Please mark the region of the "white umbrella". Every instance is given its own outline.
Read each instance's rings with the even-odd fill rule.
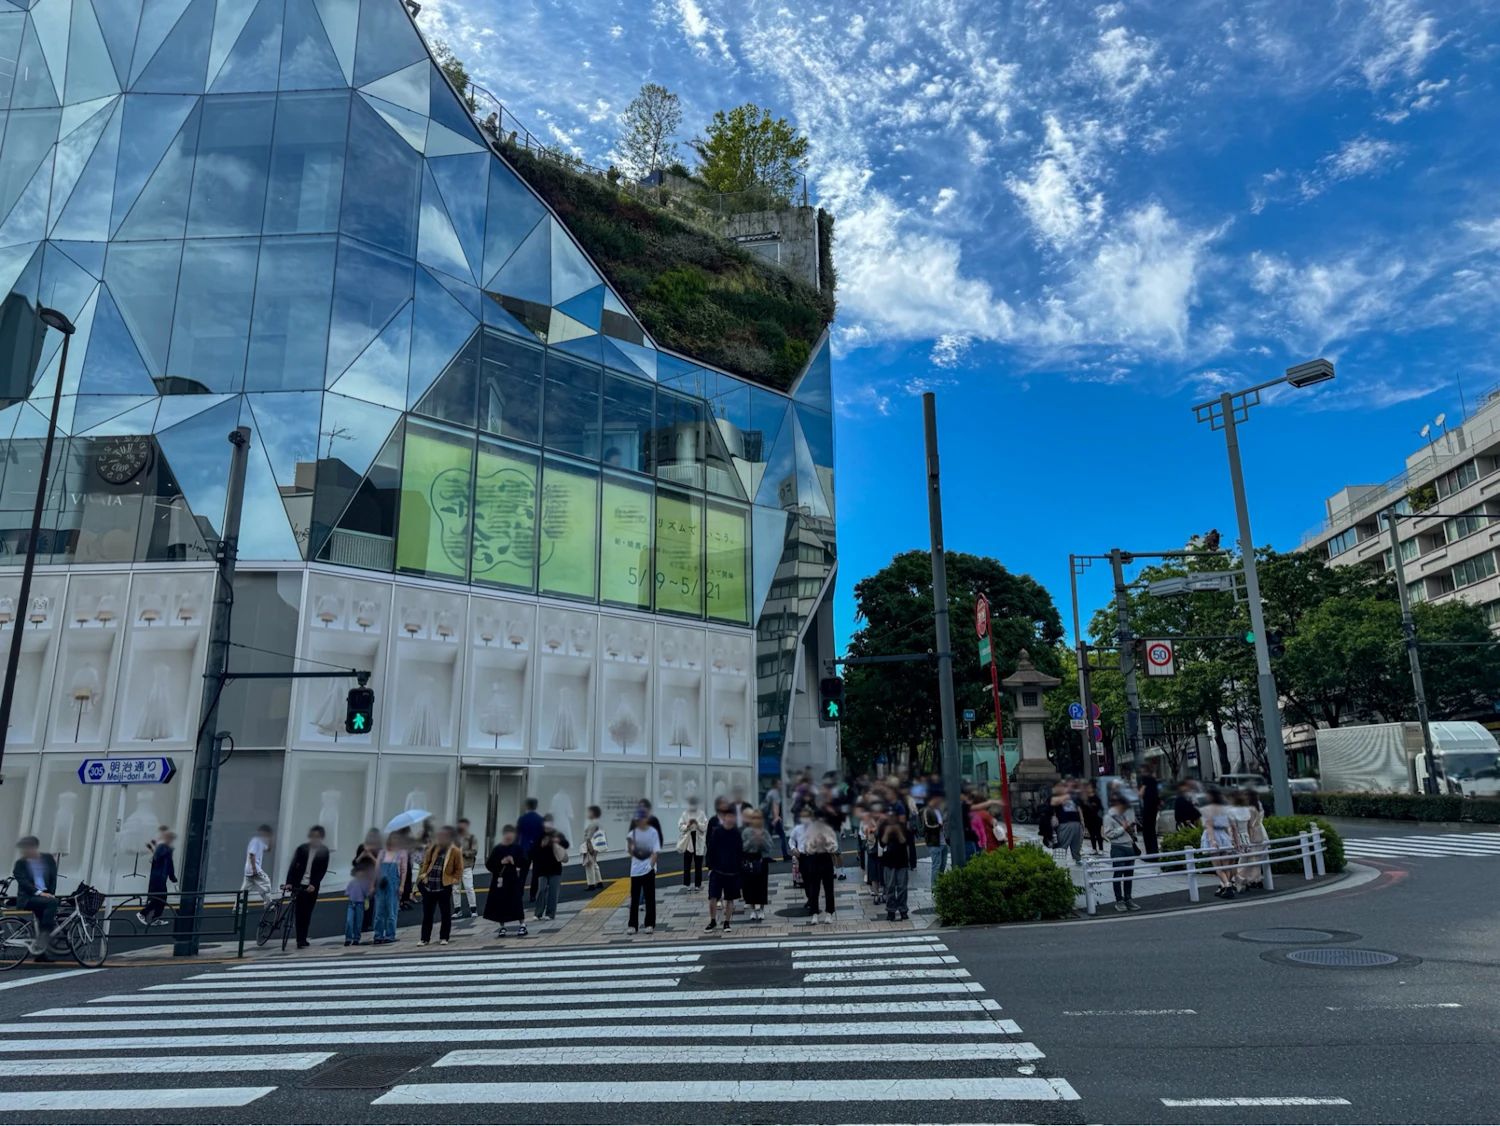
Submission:
[[[389,821],[385,828],[385,833],[388,835],[418,825],[433,815],[429,811],[420,809],[410,809],[398,814]]]

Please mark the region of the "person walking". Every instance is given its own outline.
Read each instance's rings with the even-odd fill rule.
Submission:
[[[717,814],[718,827],[708,840],[706,862],[709,872],[709,900],[710,920],[705,930],[712,932],[718,925],[717,916],[720,900],[724,905],[722,930],[729,931],[735,901],[741,894],[741,872],[744,855],[743,839],[738,829],[736,811],[733,805],[726,803]]]
[[[803,856],[802,843],[808,826],[813,819],[814,814],[811,806],[804,806],[796,815],[797,821],[789,835],[789,843],[791,851],[792,877],[792,885],[794,889],[803,889],[806,885],[806,876],[803,866]],[[809,914],[813,913],[810,907]]]
[[[254,889],[260,896],[263,906],[268,908],[276,901],[270,876],[265,872],[264,861],[265,854],[271,848],[272,830],[268,824],[261,824],[250,838],[247,846],[243,880],[240,890],[244,891]]]
[[[536,920],[555,920],[560,891],[562,870],[569,857],[570,842],[549,819],[533,854],[533,872],[540,880],[534,915]]]
[[[1112,864],[1115,910],[1122,913],[1139,909],[1132,897],[1132,879],[1138,850],[1135,843],[1138,827],[1126,795],[1117,791],[1112,795],[1110,809],[1104,816],[1101,828],[1102,837],[1108,842]]]
[[[291,891],[294,897],[295,934],[297,949],[309,947],[308,932],[319,888],[327,871],[330,855],[324,843],[325,831],[321,825],[313,825],[308,832],[308,840],[295,849],[282,889]]]
[[[588,819],[584,828],[581,850],[587,890],[596,890],[603,887],[603,880],[598,858],[607,850],[607,839],[602,828],[602,812],[599,806],[592,805],[587,808]]]
[[[836,830],[824,819],[812,816],[810,810],[804,810],[805,820],[801,823],[800,860],[807,897],[809,924],[832,923],[835,917],[834,868],[834,856],[840,847]],[[817,911],[820,891],[823,896],[825,912]]]
[[[468,901],[462,918],[468,919],[478,916],[478,902],[474,882],[474,870],[477,860],[478,840],[470,830],[470,821],[462,817],[457,823],[457,830],[454,841],[461,854],[463,868],[460,882],[453,887],[453,908],[455,912]]]
[[[640,926],[640,908],[644,902],[645,928],[647,934],[654,932],[656,907],[655,898],[655,880],[659,853],[662,847],[660,833],[650,824],[650,812],[643,807],[635,811],[632,828],[627,833],[627,852],[630,858],[630,901],[629,934],[637,934]]]
[[[1086,783],[1082,789],[1079,805],[1084,829],[1089,839],[1091,851],[1094,855],[1099,855],[1104,849],[1104,839],[1102,831],[1105,809],[1094,783]]]
[[[354,864],[352,876],[344,892],[349,901],[346,910],[344,946],[360,945],[363,930],[366,902],[369,898],[377,869],[374,858],[368,855],[360,857]]]
[[[943,795],[930,795],[921,812],[919,819],[924,842],[929,850],[931,878],[933,886],[947,866],[949,857],[949,850],[942,831],[943,819]]]
[[[15,905],[20,910],[31,912],[36,922],[36,934],[28,950],[33,955],[40,955],[47,949],[56,927],[56,918],[60,904],[57,894],[58,864],[55,856],[41,852],[39,838],[27,835],[16,842],[20,855],[14,865],[12,874],[16,889]]]
[[[698,890],[702,888],[704,856],[706,851],[707,817],[698,805],[696,795],[688,798],[688,805],[679,818],[677,845],[683,864],[683,887]]]
[[[377,857],[378,871],[375,883],[374,902],[374,944],[379,945],[397,942],[396,934],[398,909],[409,868],[409,853],[402,834],[398,832],[390,835]]]
[[[769,881],[769,864],[774,856],[774,839],[766,829],[764,815],[753,807],[744,813],[745,826],[741,833],[743,858],[741,866],[742,894],[752,921],[764,921],[764,911],[768,903]]]
[[[1056,822],[1056,835],[1057,847],[1070,853],[1073,865],[1081,865],[1082,815],[1076,791],[1071,784],[1060,784],[1055,789],[1051,802]]]
[[[887,817],[881,827],[879,837],[887,922],[909,919],[908,902],[909,873],[915,859],[915,844],[904,814],[897,813]]]
[[[1146,856],[1154,856],[1159,852],[1158,821],[1162,807],[1159,783],[1155,775],[1155,767],[1149,764],[1143,767],[1138,779],[1138,791],[1141,803],[1141,813],[1140,832]]]
[[[148,926],[166,923],[161,917],[167,906],[168,884],[177,880],[174,864],[174,848],[175,835],[170,828],[163,828],[159,833],[156,845],[153,851],[148,879],[148,898],[140,914],[141,923]]]
[[[533,854],[544,830],[544,818],[538,811],[538,800],[533,797],[527,797],[524,804],[525,810],[518,819],[516,825],[516,839],[527,859],[521,874],[524,880],[531,866]],[[533,875],[530,891],[530,899],[533,903],[537,900],[538,889],[537,878]]]
[[[526,868],[526,855],[519,843],[515,826],[507,825],[502,830],[500,842],[495,845],[488,856],[486,866],[492,878],[484,909],[484,918],[499,925],[497,937],[507,937],[507,924],[513,922],[519,923],[519,936],[527,936],[523,890]]]

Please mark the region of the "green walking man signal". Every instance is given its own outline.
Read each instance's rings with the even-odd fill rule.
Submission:
[[[844,681],[837,677],[825,677],[820,680],[820,699],[821,705],[820,722],[825,725],[835,725],[841,722],[844,699]]]
[[[374,696],[373,689],[366,687],[356,687],[349,689],[347,697],[347,711],[345,729],[349,734],[366,734],[372,729]]]

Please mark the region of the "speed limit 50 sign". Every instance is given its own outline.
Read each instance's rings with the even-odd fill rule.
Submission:
[[[1167,640],[1148,640],[1145,644],[1146,666],[1147,675],[1155,677],[1169,677],[1175,675],[1175,654],[1172,642]]]

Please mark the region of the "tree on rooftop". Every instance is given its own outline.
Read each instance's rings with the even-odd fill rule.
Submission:
[[[442,70],[461,97],[470,113],[476,112],[476,100],[471,89],[471,81],[465,66],[456,56],[447,42],[439,40],[433,44],[433,52]]]
[[[751,102],[727,111],[716,111],[704,137],[695,139],[690,143],[699,160],[698,173],[710,189],[719,192],[737,192],[760,188],[768,189],[780,197],[789,197],[806,167],[809,141],[783,118],[772,118],[770,113]]]
[[[678,160],[677,144],[671,139],[681,125],[682,115],[679,96],[658,83],[645,83],[619,118],[621,130],[617,145],[622,161],[636,178],[642,178]]]

